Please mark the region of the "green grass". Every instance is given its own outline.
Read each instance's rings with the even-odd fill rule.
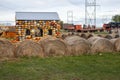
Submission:
[[[87,55],[79,56],[61,57],[43,58],[34,58],[36,57],[30,58],[22,58],[15,60],[5,61],[1,61],[0,64],[0,80],[120,80],[120,54],[105,54],[101,55],[91,55],[93,56]]]

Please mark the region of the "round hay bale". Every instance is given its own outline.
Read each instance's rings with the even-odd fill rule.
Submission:
[[[114,39],[115,38],[119,38],[120,36],[119,35],[115,35]]]
[[[74,34],[77,36],[80,36],[79,33]]]
[[[81,37],[85,39],[87,39],[87,38],[86,34],[81,34],[80,38]]]
[[[91,48],[91,51],[93,54],[101,52],[113,52],[114,50],[114,46],[108,39],[102,38],[103,39],[99,39],[94,42]]]
[[[21,42],[17,47],[15,52],[15,56],[18,57],[24,57],[22,56],[33,57],[31,56],[35,57],[38,56],[39,57],[43,57],[43,50],[40,44],[37,43],[30,40],[28,40]]]
[[[88,54],[90,51],[90,46],[88,42],[86,42],[88,41],[78,36],[70,36],[66,38],[65,41],[69,47],[69,51],[71,55],[77,55]]]
[[[65,42],[59,39],[49,40],[50,39],[46,40],[40,41],[40,43],[42,47],[45,54],[43,55],[50,57],[51,56],[55,56],[53,57],[58,56],[62,56],[67,55],[67,49],[68,51],[67,45],[64,43]]]
[[[42,37],[39,42],[49,40],[56,40],[58,38],[50,36],[45,36],[47,37]]]
[[[116,40],[117,39],[111,39],[110,41],[114,46],[114,44]]]
[[[80,34],[78,32],[74,32],[74,35],[78,36]]]
[[[72,36],[72,32],[70,32],[69,31],[68,36]]]
[[[75,35],[74,31],[73,33],[72,31],[72,35]]]
[[[119,38],[117,39],[116,39],[114,43],[115,49],[117,52],[120,52],[120,38]]]
[[[0,32],[0,36],[2,36],[3,32]]]
[[[87,38],[89,39],[89,38],[93,37],[92,33],[91,35],[90,33]]]
[[[85,39],[78,36],[69,36],[64,39],[64,40],[67,44],[72,45],[79,43],[81,41],[85,41]]]
[[[4,39],[1,39],[0,37],[0,58],[10,58],[14,57],[14,48],[15,48],[12,44],[12,42],[11,44],[8,40]]]
[[[99,37],[103,37],[103,36],[99,34],[100,35],[96,35]]]
[[[62,34],[61,39],[65,40],[64,39],[69,35],[63,34]]]
[[[114,38],[110,35],[107,35],[103,38],[109,39],[113,39]]]
[[[101,37],[92,37],[88,39],[88,42],[92,45],[96,40],[101,39]]]

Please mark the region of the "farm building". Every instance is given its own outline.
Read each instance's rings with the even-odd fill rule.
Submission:
[[[14,26],[8,26],[2,25],[4,26],[0,26],[0,37],[6,38],[15,39],[17,35],[16,32],[16,27]]]
[[[10,38],[15,39],[17,35],[16,32],[16,30],[15,26],[5,26],[9,28],[5,31],[4,32],[4,37],[6,38]]]
[[[16,12],[16,27],[18,35],[19,40],[24,40],[26,38],[30,38],[41,37],[47,35],[51,35],[55,36],[58,35],[61,27],[60,24],[60,19],[57,13],[55,12]]]

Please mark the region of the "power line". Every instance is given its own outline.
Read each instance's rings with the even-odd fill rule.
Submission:
[[[98,5],[96,5],[96,0],[85,0],[85,25],[92,25],[96,26],[96,6],[100,6]]]
[[[67,23],[73,24],[73,11],[67,11]]]

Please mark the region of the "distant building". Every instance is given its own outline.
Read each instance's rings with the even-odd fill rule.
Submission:
[[[63,25],[63,29],[68,30],[70,28],[74,28],[74,24],[64,23]]]
[[[0,36],[1,36],[5,38],[14,39],[16,39],[17,34],[16,33],[16,27],[14,26],[6,26],[2,25],[4,26],[0,26]]]
[[[57,13],[55,12],[16,12],[16,17],[15,15],[16,21],[16,27],[18,35],[18,38],[21,40],[26,38],[26,36],[30,36],[32,38],[37,37],[41,37],[45,35],[55,35],[59,32],[60,28],[60,19]]]
[[[16,33],[16,29],[15,26],[5,26],[9,28],[5,31],[4,37],[8,38],[15,39],[17,35]]]

